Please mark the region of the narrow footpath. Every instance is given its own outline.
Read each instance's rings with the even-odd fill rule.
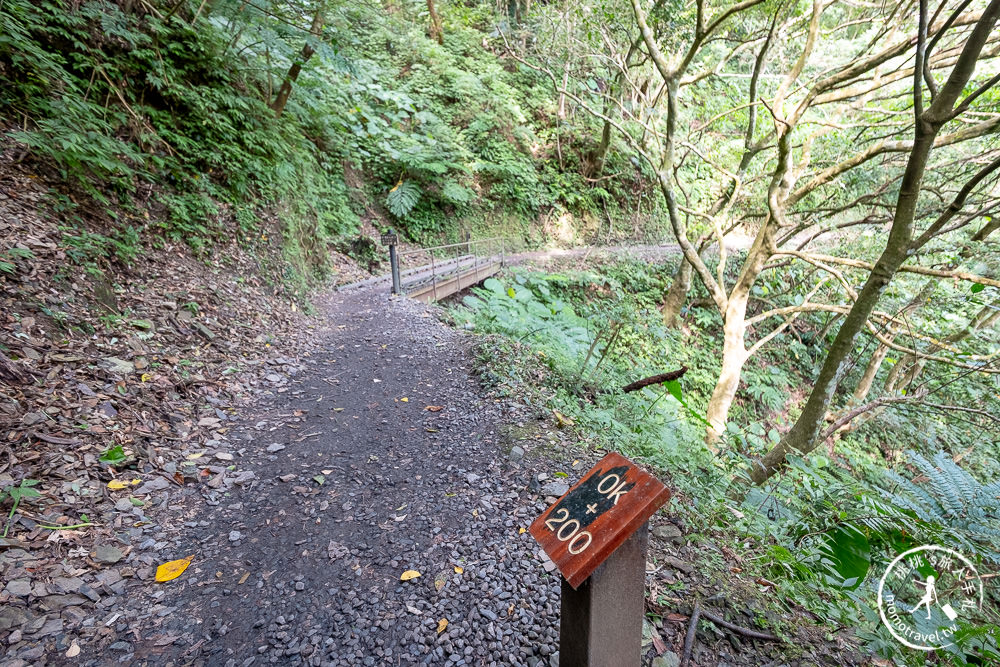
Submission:
[[[284,391],[230,434],[228,443],[236,469],[217,475],[199,491],[169,488],[152,497],[159,532],[140,558],[149,565],[193,555],[192,565],[174,582],[127,587],[122,608],[107,609],[98,620],[109,628],[99,652],[83,651],[83,664],[184,665],[522,665],[558,665],[558,573],[548,571],[526,529],[550,493],[561,493],[561,480],[540,491],[520,449],[504,443],[499,424],[517,419],[516,406],[484,398],[471,374],[471,337],[442,325],[423,305],[367,289],[335,293],[323,307],[328,329],[317,333],[316,351],[292,364]],[[421,576],[400,581],[410,569]]]

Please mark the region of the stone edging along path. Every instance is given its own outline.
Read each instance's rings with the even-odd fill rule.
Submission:
[[[444,326],[423,305],[367,289],[333,294],[323,306],[329,324],[284,391],[229,436],[237,471],[215,477],[200,490],[167,488],[152,498],[156,535],[130,552],[136,568],[194,555],[182,576],[168,583],[135,582],[116,596],[117,604],[99,610],[96,622],[106,627],[102,641],[90,643],[72,664],[337,665],[558,665],[559,579],[525,529],[545,505],[545,495],[562,493],[560,481],[538,490],[535,471],[521,448],[504,444],[500,426],[524,417],[517,406],[485,397],[471,373],[470,336]],[[401,582],[399,578],[408,569],[421,575]]]

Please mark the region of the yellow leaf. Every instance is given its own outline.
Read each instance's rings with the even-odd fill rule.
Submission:
[[[121,481],[117,480],[112,480],[107,485],[109,490],[121,490],[127,488],[127,484]]]
[[[448,624],[448,620],[445,618],[441,618],[438,624],[437,633],[439,634],[443,632],[447,628]]]
[[[242,585],[246,582],[250,575],[250,571],[246,571],[242,576],[238,582],[238,585]]]
[[[406,570],[400,577],[400,581],[407,581],[421,576],[421,573],[415,570]]]
[[[198,453],[194,453],[187,455],[186,459],[189,460],[194,460],[199,458],[203,456],[205,452],[196,452]]]
[[[147,373],[143,373],[140,378],[143,383],[150,381],[153,377],[151,375]]]
[[[187,568],[193,560],[194,554],[187,557],[161,564],[156,570],[155,581],[162,583],[172,580],[180,576]]]
[[[454,566],[454,569],[455,573],[460,574],[461,574],[465,571],[464,570],[462,567],[458,566]]]
[[[403,397],[399,400],[402,402],[408,402],[408,397]]]
[[[565,426],[569,426],[574,425],[573,420],[563,415],[559,412],[553,409],[553,413],[556,419],[557,427],[562,428]]]
[[[478,509],[474,509],[472,513],[472,514],[474,517],[478,517],[479,516]]]
[[[517,534],[524,534],[526,531],[526,529],[522,527],[520,528],[519,529],[519,533]]]

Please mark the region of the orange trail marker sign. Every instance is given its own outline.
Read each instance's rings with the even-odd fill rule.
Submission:
[[[639,665],[644,600],[646,553],[648,538],[648,520],[671,496],[670,491],[658,480],[618,453],[610,453],[531,524],[529,531],[563,575],[560,638],[560,663],[590,667]]]
[[[619,454],[611,453],[606,456],[552,506],[532,523],[530,531],[574,590],[633,533],[642,526],[671,496],[669,489],[656,479]]]

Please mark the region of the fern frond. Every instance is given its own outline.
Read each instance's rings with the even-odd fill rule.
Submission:
[[[419,186],[412,181],[402,181],[387,194],[386,203],[388,209],[398,218],[404,218],[413,210],[420,198],[421,194],[421,190]]]

